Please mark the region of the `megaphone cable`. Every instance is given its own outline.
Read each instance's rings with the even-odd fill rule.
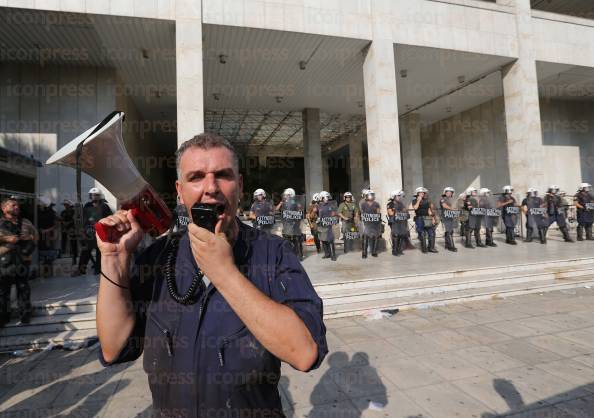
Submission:
[[[175,266],[179,245],[180,238],[179,234],[175,234],[172,238],[168,237],[168,242],[165,246],[170,245],[163,271],[166,281],[168,291],[171,297],[177,302],[183,305],[191,305],[197,303],[199,294],[204,290],[205,286],[202,279],[204,275],[200,269],[196,274],[195,274],[189,287],[185,294],[181,295],[178,292],[175,274]]]

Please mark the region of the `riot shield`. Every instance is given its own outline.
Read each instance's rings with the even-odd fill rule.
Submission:
[[[274,226],[275,220],[274,211],[275,213],[274,205],[272,201],[267,199],[260,201],[255,201],[250,208],[250,212],[255,215],[255,219],[252,220],[253,226],[254,228],[270,232]]]
[[[363,234],[369,237],[377,237],[381,235],[381,213],[379,213],[380,205],[375,201],[370,202],[366,201],[361,204],[361,219],[363,231],[362,230]]]
[[[281,207],[281,218],[283,226],[282,230],[282,234],[286,236],[298,236],[302,235],[301,228],[301,222],[305,216],[305,195],[298,195],[293,197],[284,198]]]
[[[502,210],[497,208],[497,198],[491,195],[486,197],[486,203],[485,224],[486,229],[494,230],[499,225],[499,220],[502,215]]]
[[[472,207],[469,212],[468,225],[470,229],[476,229],[481,228],[486,213],[486,209],[484,207],[480,207],[480,201],[478,197],[471,197]]]
[[[329,242],[334,240],[334,226],[338,224],[338,205],[336,201],[320,202],[318,208],[318,216],[317,223],[319,235],[319,239],[322,241]]]
[[[528,210],[527,215],[527,222],[529,227],[534,229],[543,228],[548,226],[548,218],[547,211],[546,207],[541,207],[543,203],[543,199],[536,197],[529,197],[527,200],[527,206]]]
[[[186,205],[178,204],[174,210],[175,221],[174,228],[174,232],[182,232],[186,230],[188,225],[191,221],[190,217],[185,206]]]
[[[594,220],[594,196],[592,192],[589,192],[585,200],[584,205],[585,210],[582,216],[582,221],[585,223],[592,223]]]
[[[395,214],[391,219],[391,229],[392,235],[406,235],[408,232],[408,220],[410,217],[407,206],[402,202],[398,202],[396,201],[394,205]]]
[[[502,227],[509,228],[516,228],[520,223],[521,216],[520,205],[521,201],[517,195],[512,195],[515,201],[513,203],[509,203],[501,207],[502,215],[501,213],[503,223]],[[497,197],[497,203],[502,204],[508,200],[507,196],[500,193]]]
[[[453,197],[448,199],[447,197],[446,202],[450,209],[445,208],[440,206],[439,212],[440,218],[442,222],[446,232],[451,232],[458,228],[459,221],[461,213],[459,206],[459,204],[463,202]]]

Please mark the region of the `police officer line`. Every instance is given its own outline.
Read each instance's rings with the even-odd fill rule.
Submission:
[[[352,249],[354,240],[362,239],[362,257],[366,258],[370,249],[372,256],[377,256],[378,239],[382,235],[386,222],[391,230],[392,254],[396,256],[402,255],[404,246],[411,247],[410,239],[411,221],[416,229],[423,253],[435,253],[436,231],[441,224],[446,242],[446,250],[457,252],[453,237],[454,230],[459,228],[465,248],[476,248],[472,243],[472,234],[477,247],[497,246],[493,239],[493,233],[496,228],[506,233],[506,244],[516,245],[516,235],[522,236],[525,227],[526,237],[524,241],[531,242],[534,231],[538,231],[540,242],[545,245],[548,229],[553,223],[557,224],[566,242],[574,242],[569,235],[567,215],[569,210],[575,207],[577,214],[577,240],[583,240],[584,231],[587,240],[592,240],[592,226],[594,215],[594,198],[590,183],[581,183],[574,198],[575,204],[566,202],[558,186],[550,186],[544,198],[540,197],[536,188],[530,188],[521,204],[511,185],[504,186],[501,193],[492,193],[488,188],[469,188],[456,197],[453,187],[444,187],[438,207],[430,200],[427,188],[418,187],[409,205],[404,203],[404,190],[396,190],[390,193],[385,221],[373,189],[363,189],[357,205],[351,192],[345,192],[340,207],[327,191],[315,193],[309,207],[306,207],[305,197],[296,195],[294,189],[288,188],[283,192],[281,202],[276,206],[267,201],[264,189],[256,189],[249,217],[255,227],[271,233],[275,220],[275,213],[280,212],[282,224],[282,236],[292,244],[298,257],[303,258],[301,221],[306,219],[318,252],[324,251],[324,258],[336,259],[334,226],[340,224],[345,253]],[[485,244],[481,239],[484,230]]]

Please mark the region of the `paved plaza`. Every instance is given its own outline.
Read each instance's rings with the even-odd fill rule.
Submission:
[[[579,289],[446,306],[434,309],[400,312],[390,318],[369,321],[362,317],[327,320],[330,352],[320,369],[307,375],[283,366],[281,389],[287,417],[414,417],[418,418],[511,416],[518,417],[593,417],[594,406],[594,290]],[[0,409],[2,417],[76,416],[123,417],[150,416],[151,398],[141,360],[107,369],[101,367],[97,359],[97,347],[70,352],[61,350],[48,351],[21,358],[2,356],[0,370]]]

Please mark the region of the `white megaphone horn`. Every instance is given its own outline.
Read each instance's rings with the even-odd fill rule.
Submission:
[[[116,111],[107,116],[103,121],[86,131],[63,147],[48,159],[46,164],[57,164],[80,169],[104,185],[118,200],[122,209],[131,211],[144,231],[156,235],[162,234],[170,227],[172,220],[172,214],[164,202],[140,174],[127,154],[122,135],[122,124],[125,113]],[[95,229],[100,239],[105,242],[113,242],[118,239],[119,234],[115,229],[100,223],[95,223]]]

